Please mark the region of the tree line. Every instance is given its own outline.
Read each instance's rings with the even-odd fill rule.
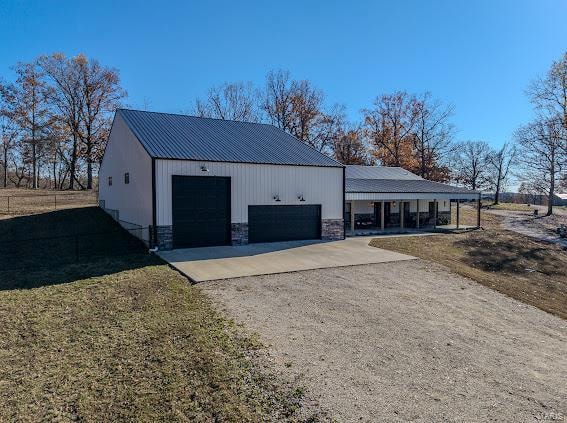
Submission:
[[[16,78],[14,82],[0,81],[0,137],[2,186],[61,189],[92,189],[104,150],[114,112],[127,93],[120,87],[119,72],[81,54],[74,57],[67,57],[59,52],[51,55],[43,55],[28,63],[18,63],[14,68]]]
[[[268,72],[263,83],[258,86],[248,82],[231,82],[210,88],[205,96],[195,99],[191,113],[198,116],[241,121],[270,123],[291,134],[308,145],[344,164],[399,166],[430,180],[455,183],[471,189],[495,192],[495,203],[499,203],[499,195],[513,179],[520,181],[520,192],[527,194],[544,194],[551,198],[558,189],[567,189],[566,167],[567,123],[567,52],[561,59],[553,63],[546,75],[532,82],[526,92],[534,108],[534,120],[517,129],[512,140],[495,149],[483,140],[458,140],[453,122],[454,106],[435,98],[430,92],[413,94],[402,91],[377,95],[371,106],[362,109],[358,121],[349,121],[344,105],[327,105],[325,93],[308,80],[292,78],[290,71],[276,70]],[[36,188],[40,186],[58,189],[92,189],[105,146],[114,112],[127,94],[121,87],[118,71],[83,55],[69,57],[57,53],[39,57],[31,63],[21,63],[15,66],[17,78],[12,84],[0,80],[0,127],[2,184]]]
[[[332,157],[344,164],[361,164],[365,165],[379,163],[386,166],[400,166],[431,180],[446,181],[450,179],[449,157],[454,149],[454,126],[451,122],[454,107],[434,98],[430,93],[411,95],[402,91],[378,96],[371,107],[362,110],[361,122],[350,122],[347,118],[345,107],[341,105],[326,106],[324,92],[308,80],[293,79],[288,70],[269,71],[262,87],[255,87],[250,83],[240,82],[226,83],[209,89],[205,97],[195,99],[192,113],[201,117],[270,123],[287,132],[319,151]]]
[[[256,87],[250,83],[239,82],[227,83],[209,89],[205,97],[195,99],[192,113],[202,117],[271,123],[291,134],[312,147],[344,164],[399,166],[430,180],[441,182],[452,182],[474,190],[494,192],[494,203],[498,204],[501,192],[509,186],[511,179],[519,183],[520,192],[533,195],[546,195],[550,200],[558,189],[567,189],[567,52],[561,59],[553,63],[547,74],[533,82],[526,92],[536,112],[534,120],[516,131],[511,140],[496,149],[484,140],[457,140],[453,122],[454,106],[433,97],[431,93],[411,94],[401,91],[377,96],[371,107],[362,109],[359,122],[348,121],[344,105],[336,105],[329,107],[325,104],[325,94],[308,80],[293,79],[288,71],[272,71],[267,74],[263,86]],[[548,214],[552,214],[552,201],[548,201]]]

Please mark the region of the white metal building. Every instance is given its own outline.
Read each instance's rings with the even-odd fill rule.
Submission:
[[[141,239],[162,249],[305,239],[342,239],[344,235],[343,207],[344,203],[344,166],[306,145],[292,136],[271,125],[230,121],[160,113],[120,109],[116,113],[99,174],[99,204],[127,229],[138,228]]]

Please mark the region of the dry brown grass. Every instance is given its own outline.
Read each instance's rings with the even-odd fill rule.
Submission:
[[[250,339],[242,336],[235,325],[221,316],[201,293],[173,270],[151,258],[137,258],[139,268],[43,288],[0,292],[0,421],[261,421],[277,415],[283,419],[293,413],[294,392],[282,390],[260,374],[246,355],[258,346]]]
[[[496,205],[495,205],[490,202],[484,203],[487,205],[492,209],[499,210],[522,211],[533,211],[533,208],[526,204],[520,203],[500,203]]]
[[[40,213],[56,210],[88,206],[97,204],[97,196],[95,191],[57,191],[7,188],[0,188],[0,218],[7,218],[14,215],[24,215]]]
[[[19,258],[0,254],[0,402],[0,421],[86,421],[101,422],[126,421],[236,421],[294,420],[298,414],[308,412],[301,405],[302,391],[291,383],[272,376],[271,370],[264,366],[258,342],[217,311],[204,294],[157,258],[146,253],[141,247],[131,249],[128,255],[117,257],[111,249],[106,256],[96,256],[70,265],[65,257],[53,257],[73,253],[65,249],[51,250],[38,246],[42,254],[30,247],[25,269],[9,272],[6,265]],[[0,237],[8,244],[31,231],[43,237],[57,235],[118,229],[117,224],[97,208],[84,208],[0,220]],[[116,238],[108,237],[107,242],[116,243]]]
[[[371,245],[408,254],[445,265],[452,271],[521,301],[566,319],[567,316],[567,253],[559,247],[545,243],[499,228],[500,217],[486,214],[482,216],[484,230],[458,234],[451,234],[420,237],[379,238],[372,241]],[[465,219],[473,219],[473,210],[464,209]]]

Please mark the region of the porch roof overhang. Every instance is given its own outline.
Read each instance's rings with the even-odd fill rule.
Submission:
[[[350,201],[362,200],[363,201],[387,201],[396,200],[396,201],[411,200],[477,200],[479,196],[478,192],[473,194],[461,193],[412,193],[408,192],[402,193],[383,193],[361,192],[347,192],[345,195],[345,200]]]
[[[408,180],[382,179],[356,179],[346,178],[345,197],[346,200],[402,200],[425,199],[464,199],[475,200],[479,198],[480,192],[422,179]]]

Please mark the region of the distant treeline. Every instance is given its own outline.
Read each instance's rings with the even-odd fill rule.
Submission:
[[[194,99],[191,113],[201,117],[270,123],[293,135],[305,143],[344,164],[399,166],[430,180],[455,183],[471,189],[495,192],[494,203],[500,202],[500,195],[513,180],[520,183],[520,193],[552,197],[557,190],[567,189],[566,167],[567,147],[567,53],[551,66],[548,73],[530,84],[527,93],[534,107],[534,120],[516,131],[510,141],[495,149],[483,140],[459,140],[453,123],[454,107],[436,98],[430,93],[412,94],[402,91],[377,95],[372,105],[361,110],[359,120],[349,121],[344,105],[327,105],[325,93],[308,80],[294,78],[285,70],[269,71],[261,85],[244,82],[225,83],[209,89],[204,97]],[[18,64],[15,68],[18,77],[14,83],[0,83],[0,107],[3,184],[36,187],[40,185],[60,189],[91,188],[103,153],[113,113],[127,93],[120,87],[118,72],[82,55],[68,58],[61,54],[40,57],[32,63]]]

